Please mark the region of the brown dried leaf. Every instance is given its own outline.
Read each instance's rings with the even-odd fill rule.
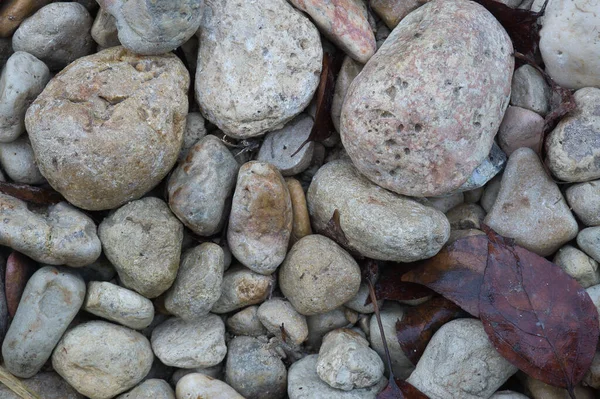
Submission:
[[[388,384],[384,390],[379,393],[376,397],[376,399],[429,399],[428,397],[415,387],[409,383],[403,380],[390,378]]]
[[[378,299],[393,300],[411,300],[424,298],[435,293],[432,290],[423,285],[411,282],[402,281],[402,276],[408,272],[413,267],[412,264],[389,264],[380,269],[380,276],[375,285],[375,291]]]
[[[55,204],[66,200],[58,192],[53,189],[14,183],[0,182],[0,193],[6,194],[22,200],[37,204],[48,205]]]
[[[24,290],[29,279],[34,272],[37,264],[30,258],[14,250],[7,259],[5,275],[5,292],[9,316],[14,317]]]

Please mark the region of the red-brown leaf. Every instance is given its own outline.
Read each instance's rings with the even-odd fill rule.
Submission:
[[[375,285],[375,290],[378,300],[411,300],[423,298],[431,295],[435,292],[423,285],[411,282],[406,282],[402,280],[402,276],[408,272],[412,266],[399,264],[389,264],[380,268],[380,275]]]
[[[0,193],[6,194],[22,200],[37,204],[48,205],[55,204],[65,200],[60,194],[53,189],[14,183],[0,182]]]
[[[559,267],[540,256],[513,244],[488,229],[489,241],[488,260],[480,295],[480,316],[486,332],[500,354],[530,376],[549,384],[570,390],[581,381],[591,364],[600,333],[597,310],[587,293],[579,284]]]
[[[429,399],[428,397],[415,387],[409,383],[403,380],[390,378],[388,384],[384,390],[379,393],[376,397],[376,399]]]
[[[403,318],[396,323],[397,337],[401,347],[406,355],[412,363],[416,365],[423,353],[433,334],[444,324],[454,319],[468,317],[469,315],[459,307],[451,301],[443,297],[437,296],[430,300],[421,304],[407,309]]]
[[[14,251],[9,256],[7,260],[5,275],[5,292],[9,316],[14,317],[27,282],[35,270],[36,263],[28,257],[18,252]]]

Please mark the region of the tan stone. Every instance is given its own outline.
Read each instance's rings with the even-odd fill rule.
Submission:
[[[343,103],[350,85],[352,82],[361,71],[364,65],[354,60],[350,57],[346,56],[339,71],[334,90],[334,94],[331,107],[331,118],[334,126],[338,133],[340,130],[340,121]]]
[[[0,6],[0,37],[10,37],[19,26],[24,19],[31,15],[44,6],[52,2],[52,0],[6,0],[5,3]]]
[[[292,245],[306,235],[312,234],[312,230],[310,222],[310,218],[307,206],[306,197],[303,189],[299,181],[292,178],[286,179],[288,191],[289,191],[292,205],[293,218],[292,229],[289,245]]]

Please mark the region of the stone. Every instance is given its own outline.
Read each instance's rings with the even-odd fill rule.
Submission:
[[[260,321],[270,333],[280,338],[288,343],[299,345],[307,339],[308,335],[308,327],[306,317],[298,313],[289,302],[281,298],[274,298],[266,301],[258,307],[257,315]],[[283,329],[285,332],[285,336],[283,336]],[[244,392],[238,389],[243,394]]]
[[[174,391],[166,381],[159,379],[150,379],[143,382],[129,392],[119,396],[115,399],[175,399]]]
[[[360,313],[367,314],[374,313],[374,306],[371,301],[367,306],[365,303],[370,294],[368,286],[366,283],[361,283],[359,290],[355,296],[349,301],[344,304],[344,306],[355,311]],[[383,300],[378,300],[379,307],[383,306]]]
[[[52,2],[52,0],[6,0],[0,9],[0,38],[10,38],[22,22],[26,18],[35,13],[39,9]]]
[[[118,37],[123,46],[134,53],[146,55],[156,55],[166,53],[177,48],[194,35],[199,28],[203,12],[204,4],[203,0],[173,0],[158,3],[150,0],[97,0],[100,6],[115,18],[118,31]]]
[[[464,192],[455,192],[455,193],[443,196],[437,197],[431,197],[427,198],[429,202],[427,204],[443,213],[447,212],[451,209],[459,205],[464,203]]]
[[[258,317],[258,306],[249,306],[227,318],[226,323],[227,329],[231,334],[257,337],[262,335],[266,335],[267,331],[261,322]]]
[[[10,247],[24,254],[41,263],[56,265],[65,265],[73,267],[81,267],[92,263],[98,258],[101,252],[101,244],[96,232],[96,227],[92,219],[66,202],[62,202],[46,207],[43,213],[34,212],[29,209],[27,203],[11,196],[0,194],[0,219],[4,221],[0,226],[0,244]]]
[[[410,262],[431,257],[437,253],[449,238],[450,226],[445,216],[437,210],[406,197],[397,195],[381,188],[362,176],[349,160],[338,160],[326,164],[318,171],[307,192],[308,205],[313,228],[318,232],[323,231],[337,208],[339,215],[340,226],[346,236],[349,247],[367,257],[398,262]]]
[[[0,143],[0,161],[3,169],[13,182],[32,185],[43,184],[46,180],[41,174],[37,166],[31,144],[26,136],[22,136],[10,143]]]
[[[540,32],[540,49],[546,71],[558,85],[571,89],[579,89],[585,87],[600,87],[600,38],[588,33],[599,29],[600,25],[597,17],[598,9],[598,4],[594,2],[585,0],[551,0],[545,10],[542,28]],[[536,0],[531,10],[536,11],[543,5],[544,1]]]
[[[100,8],[91,28],[91,36],[98,45],[104,48],[107,48],[121,45],[118,36],[118,32],[115,18],[104,9]]]
[[[394,29],[402,19],[408,15],[411,12],[430,0],[408,0],[399,2],[394,0],[369,0],[369,5],[373,10],[385,23],[390,29]]]
[[[475,399],[488,398],[511,376],[518,370],[512,365],[495,350],[484,329],[481,321],[474,319],[457,319],[444,324],[433,336],[429,342],[414,371],[407,380],[431,399],[445,399],[453,397],[467,399]]]
[[[358,291],[361,279],[360,269],[354,259],[335,242],[324,236],[314,234],[305,237],[300,240],[292,247],[279,271],[279,281],[280,289],[293,306],[299,313],[307,316],[331,311],[354,297]]]
[[[596,227],[591,227],[581,230],[577,236],[577,244],[581,250],[598,262],[600,262],[600,226]]]
[[[12,40],[12,44],[15,51],[24,51],[36,57],[45,63],[49,69],[55,71],[60,70],[77,59],[92,53],[94,46],[94,42],[90,33],[93,20],[86,8],[78,3],[59,2],[46,5],[30,17],[23,21],[14,34]]]
[[[505,390],[503,391],[498,391],[491,396],[490,399],[528,399],[528,397],[522,394],[513,391]]]
[[[292,228],[292,208],[290,196],[286,183],[276,167],[268,163],[252,161],[242,165],[239,171],[230,214],[227,235],[229,247],[234,257],[247,267],[258,273],[267,275],[273,273],[285,258]]]
[[[557,185],[546,173],[536,153],[528,147],[517,149],[510,157],[502,179],[501,187],[494,205],[485,218],[484,223],[501,235],[514,238],[517,244],[542,256],[548,256],[577,235],[578,229],[577,223],[570,211]]]
[[[285,397],[287,384],[287,369],[279,357],[269,349],[267,345],[252,337],[241,336],[232,339],[229,344],[225,373],[227,385],[228,384],[247,399],[280,399]]]
[[[463,230],[453,230],[451,233],[450,238],[448,241],[447,245],[451,244],[459,239],[471,236],[480,235],[484,235],[486,234],[482,231],[478,229],[467,229]]]
[[[225,313],[263,302],[272,291],[276,282],[273,276],[260,274],[240,265],[236,265],[231,267],[224,273],[221,291],[221,295],[217,301],[213,306],[211,311],[218,314]]]
[[[370,180],[386,189],[409,196],[437,196],[452,192],[465,183],[475,168],[483,162],[488,155],[508,103],[514,62],[511,39],[495,18],[479,4],[464,0],[450,2],[434,0],[415,10],[400,22],[379,50],[351,84],[342,108],[340,134],[345,148],[357,169]]]
[[[33,260],[17,251],[13,251],[5,260],[4,256],[0,258],[0,271],[4,272],[1,278],[4,296],[0,297],[0,301],[4,298],[5,302],[2,308],[2,313],[8,312],[11,318],[15,316],[18,307],[27,282],[33,274],[39,267]],[[6,328],[2,328],[2,339],[6,332]]]
[[[596,285],[586,289],[586,291],[600,314],[600,285]]]
[[[292,245],[305,236],[312,234],[312,230],[310,220],[305,194],[301,184],[298,180],[289,177],[286,181],[287,187],[290,194],[290,198],[292,206],[292,211],[293,215],[292,220],[292,230],[289,244]]]
[[[313,157],[314,145],[312,141],[303,146],[303,143],[308,139],[314,123],[312,118],[306,114],[300,114],[294,119],[286,124],[282,129],[269,132],[265,137],[258,154],[257,160],[269,163],[275,166],[283,176],[292,176],[302,172],[309,167]]]
[[[50,357],[54,348],[84,302],[85,290],[85,282],[76,273],[65,269],[47,266],[38,270],[29,280],[24,291],[16,313],[2,345],[2,355],[7,369],[16,377],[29,378],[36,374]]]
[[[552,90],[545,80],[541,73],[531,65],[525,64],[517,69],[514,73],[512,82],[511,97],[510,101],[511,105],[527,109],[544,116],[550,111],[550,100],[552,96]]]
[[[480,229],[480,226],[486,215],[485,210],[477,204],[462,204],[453,208],[445,214],[446,215],[451,226],[451,229],[455,230],[476,229]]]
[[[40,395],[42,399],[84,399],[84,396],[80,394],[55,372],[43,372],[37,374],[30,378],[22,380],[21,381],[28,389]],[[22,396],[19,396],[4,385],[0,385],[0,398],[5,399],[22,399]]]
[[[228,209],[235,186],[239,165],[222,141],[209,134],[193,145],[185,158],[177,167],[171,175],[168,182],[169,205],[174,214],[189,228],[198,235],[207,236],[215,234],[221,230],[228,215]]]
[[[209,314],[203,318],[192,321],[187,321],[177,318],[171,318],[159,325],[153,330],[151,339],[153,352],[164,364],[175,367],[186,368],[209,367],[219,364],[225,357],[227,350],[225,343],[225,326],[219,315]]]
[[[328,312],[309,316],[307,316],[307,322],[309,333],[307,341],[307,345],[314,350],[317,351],[321,347],[323,337],[329,332],[339,328],[350,328],[352,325],[348,319],[344,307],[340,307]]]
[[[128,52],[121,47],[113,47],[92,55],[78,59],[54,77],[29,108],[24,120],[40,170],[52,186],[74,205],[87,210],[112,209],[141,196],[159,183],[168,173],[176,161],[181,145],[188,105],[189,75],[181,61],[173,54],[150,57],[139,56]]]
[[[224,252],[217,244],[205,242],[184,254],[174,283],[165,296],[165,308],[172,314],[188,321],[200,319],[207,315],[220,296],[224,270]]]
[[[195,373],[199,373],[212,378],[217,379],[223,379],[223,363],[212,367],[206,368],[184,369],[177,369],[173,374],[171,378],[172,385],[176,385],[183,377],[189,374]]]
[[[591,387],[595,389],[600,389],[600,351],[596,351],[591,365],[582,382],[586,386]]]
[[[595,285],[600,284],[600,272],[598,269],[598,262],[588,256],[582,251],[570,245],[565,245],[558,251],[554,257],[553,262],[564,270],[568,274],[576,280],[584,289]]]
[[[108,282],[100,282],[94,281],[88,283],[85,301],[83,305],[83,309],[88,312],[108,320],[136,330],[144,329],[150,325],[154,317],[154,307],[151,301],[135,292]]]
[[[537,113],[527,109],[515,106],[508,107],[498,131],[498,143],[501,149],[509,156],[517,149],[523,147],[528,147],[539,153],[542,147],[544,124],[544,118]]]
[[[48,67],[41,61],[32,55],[21,51],[17,51],[8,58],[4,67],[0,75],[0,142],[5,143],[10,143],[19,137],[25,130],[25,125],[24,121],[26,112],[29,105],[43,90],[50,78],[50,73]]]
[[[86,266],[82,267],[78,269],[79,274],[81,275],[86,282],[95,281],[109,281],[113,279],[116,275],[116,271],[111,263],[107,260],[105,256],[101,254],[97,260],[90,264]]]
[[[479,200],[480,201],[484,191],[484,187],[479,187],[479,188],[472,190],[464,192],[464,202],[467,203],[479,203]]]
[[[600,180],[596,180],[583,183],[573,185],[566,190],[565,195],[570,206],[573,211],[584,224],[588,226],[595,226],[600,225]]]
[[[129,203],[118,209],[102,221],[98,229],[98,233],[102,242],[105,255],[115,268],[123,285],[139,293],[148,298],[155,298],[167,290],[173,283],[176,277],[180,259],[180,254],[183,236],[183,226],[176,217],[172,214],[164,201],[154,197],[147,197]]]
[[[178,381],[176,388],[176,399],[188,399],[193,397],[207,399],[245,399],[231,387],[225,383],[217,379],[198,373],[193,373],[185,376]]]
[[[265,0],[255,3],[233,0],[220,0],[207,3],[201,28],[196,81],[196,97],[203,115],[229,136],[239,139],[260,136],[266,132],[278,129],[305,109],[311,100],[319,83],[323,52],[318,31],[308,19],[284,0]]]
[[[361,71],[364,65],[354,60],[350,56],[345,56],[343,61],[335,83],[333,99],[331,105],[331,118],[334,126],[337,132],[340,133],[340,121],[342,106],[346,96],[349,87],[352,82]]]
[[[507,157],[505,153],[501,150],[499,146],[494,143],[493,142],[491,150],[487,158],[478,166],[475,169],[465,183],[460,186],[457,191],[468,191],[482,187],[487,183],[495,176],[502,171],[506,163]]]
[[[184,160],[187,155],[189,150],[208,133],[205,126],[205,121],[200,112],[190,112],[186,118],[186,125],[183,138],[183,142],[178,159],[180,163]],[[194,63],[196,58],[194,57]]]
[[[552,386],[528,376],[526,376],[523,383],[526,393],[528,393],[529,397],[533,399],[567,399],[571,397],[566,389],[559,388]],[[589,388],[583,387],[580,383],[573,388],[575,398],[580,399],[593,399],[597,397],[594,391]]]
[[[354,331],[346,329],[337,329],[327,334],[324,338],[319,353],[317,364],[317,373],[321,379],[333,388],[349,391],[353,389],[370,387],[376,384],[383,378],[384,368],[383,362],[377,353],[370,348],[367,340]]]
[[[79,325],[68,331],[62,338],[52,356],[52,365],[56,372],[61,376],[80,393],[92,399],[108,399],[132,388],[140,382],[150,370],[154,356],[148,341],[143,335],[128,328],[101,321],[91,321]]]
[[[597,105],[600,100],[600,88],[583,88],[574,93],[574,98],[577,108],[559,122],[555,129],[547,136],[546,143],[547,155],[546,162],[553,175],[562,180],[570,182],[584,182],[600,178],[600,109]]]
[[[501,173],[492,179],[485,187],[482,197],[480,201],[482,208],[488,213],[490,212],[496,200],[501,187],[502,177]]]
[[[288,372],[288,395],[290,399],[375,399],[377,395],[387,385],[387,379],[383,378],[375,385],[365,388],[346,391],[333,388],[319,378],[316,370],[318,355],[309,355],[291,365]]]

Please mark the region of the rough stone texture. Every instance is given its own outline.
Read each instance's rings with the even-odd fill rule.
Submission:
[[[190,229],[201,236],[210,236],[220,231],[226,219],[230,201],[235,185],[239,165],[227,147],[217,137],[210,135],[204,137],[192,147],[183,161],[174,171],[169,179],[168,186],[169,204],[174,214]]]
[[[118,31],[118,37],[123,46],[135,53],[148,55],[163,54],[175,49],[192,37],[199,27],[201,22],[204,3],[204,0],[173,0],[160,2],[149,0],[97,0],[100,6],[115,18]]]
[[[209,314],[203,318],[190,322],[177,318],[171,318],[156,327],[152,333],[152,348],[157,357],[166,365],[183,368],[211,367],[220,363],[224,358],[227,352],[227,348],[225,344],[225,325],[218,315]]]
[[[65,269],[48,266],[40,269],[30,278],[26,286],[17,311],[2,345],[2,355],[7,369],[13,374],[19,377],[28,378],[36,374],[50,357],[54,348],[83,303],[85,292],[85,284],[82,278],[75,273]]]
[[[10,38],[21,23],[25,19],[52,1],[53,0],[5,0],[0,9],[0,37],[5,38]]]
[[[285,258],[292,227],[292,208],[290,196],[286,183],[276,167],[267,163],[252,161],[243,165],[239,171],[230,214],[227,236],[229,246],[234,257],[243,264],[255,272],[263,274],[272,274]]]
[[[298,345],[305,341],[308,336],[308,327],[306,317],[298,313],[289,302],[281,298],[274,298],[264,302],[258,309],[257,315],[260,321],[270,333],[283,339],[288,342]],[[282,331],[282,325],[285,332],[285,337],[283,337]]]
[[[340,120],[343,103],[350,85],[356,76],[361,72],[364,65],[354,60],[350,56],[345,56],[336,80],[331,108],[331,117],[334,127],[338,133],[340,130]]]
[[[304,315],[311,315],[328,312],[338,307],[355,296],[358,291],[361,279],[360,269],[354,259],[345,251],[333,241],[327,237],[315,234],[304,237],[292,247],[279,271],[279,283],[281,290],[298,312]]]
[[[36,164],[33,151],[30,143],[27,137],[24,135],[10,143],[0,143],[0,161],[3,169],[13,182],[34,185],[41,184],[46,181],[40,172]]]
[[[476,204],[462,204],[453,208],[445,214],[453,230],[476,229],[480,229],[480,225],[486,215],[485,210],[480,206]]]
[[[102,321],[91,321],[77,326],[67,332],[62,338],[52,356],[52,366],[63,378],[79,392],[92,399],[109,399],[133,387],[140,382],[149,371],[154,357],[148,340],[141,334],[127,328]]]
[[[183,319],[192,321],[202,318],[208,314],[214,304],[220,298],[224,269],[224,252],[216,243],[203,243],[184,254],[174,283],[165,296],[165,307],[170,313]]]
[[[413,196],[433,196],[445,194],[459,188],[469,177],[473,171],[488,155],[508,102],[514,61],[511,40],[496,19],[480,5],[467,0],[449,1],[436,0],[423,5],[401,21],[349,88],[341,114],[341,138],[348,154],[359,171],[378,185],[401,194]]]
[[[365,0],[340,0],[333,2],[325,2],[318,0],[289,0],[294,6],[310,15],[312,20],[326,37],[338,46],[344,52],[357,61],[364,64],[372,57],[376,50],[375,38],[368,20],[368,13]]]
[[[200,31],[200,45],[196,83],[196,96],[203,114],[226,134],[235,138],[245,138],[262,135],[266,132],[281,128],[288,121],[305,109],[311,100],[319,82],[322,59],[322,49],[318,31],[308,19],[284,0],[264,0],[257,2],[230,0],[219,0],[207,3]]]
[[[281,359],[264,344],[255,338],[242,336],[234,338],[230,342],[225,371],[227,383],[247,399],[280,399],[285,397],[287,384],[287,370]]]
[[[223,281],[221,291],[221,295],[212,308],[212,313],[226,313],[252,305],[263,302],[273,289],[275,282],[274,277],[262,275],[254,272],[240,265],[235,265],[226,271],[223,277]]]
[[[94,42],[90,33],[93,20],[86,8],[80,4],[76,3],[59,2],[44,6],[29,18],[22,22],[12,38],[12,44],[15,51],[24,51],[40,59],[52,70],[60,70],[77,59],[93,52]]]
[[[333,388],[319,378],[316,369],[318,355],[310,355],[292,364],[288,372],[288,395],[290,399],[375,399],[377,395],[387,384],[387,379],[383,378],[377,384],[367,388],[357,389],[349,391],[345,391]]]
[[[514,73],[512,83],[511,96],[510,105],[521,107],[535,112],[544,116],[550,111],[550,101],[552,94],[552,90],[545,80],[541,73],[531,65],[525,64],[517,69]]]
[[[567,390],[549,385],[539,380],[534,379],[526,375],[523,384],[528,395],[531,399],[568,399],[570,396]],[[591,399],[598,398],[594,391],[589,388],[583,387],[580,384],[574,387],[575,399]]]
[[[481,321],[474,319],[458,319],[444,324],[432,337],[417,365],[415,370],[407,380],[430,398],[435,399],[459,398],[466,399],[476,399],[489,398],[517,369],[501,356],[494,348],[483,328]]]
[[[546,173],[536,153],[528,148],[521,148],[514,152],[509,159],[507,166],[502,178],[501,187],[494,205],[483,222],[500,234],[507,237],[515,238],[517,244],[526,248],[542,256],[548,256],[577,235],[578,227],[557,185]]]
[[[83,309],[95,315],[136,330],[144,329],[150,325],[154,317],[154,307],[151,301],[137,293],[109,282],[99,282],[95,281],[88,283],[86,296]]]
[[[53,372],[43,372],[37,374],[31,378],[25,379],[21,381],[28,389],[40,395],[41,399],[84,399],[84,396],[80,394],[63,379],[57,374]],[[23,399],[4,385],[0,385],[0,398],[5,399]]]
[[[500,125],[498,133],[498,144],[508,157],[516,150],[521,147],[528,147],[537,152],[541,151],[543,136],[544,119],[537,113],[521,107],[509,106]]]
[[[168,173],[175,162],[181,146],[188,104],[189,75],[182,63],[174,54],[152,57],[141,57],[128,52],[121,47],[114,47],[95,54],[78,59],[62,71],[51,81],[28,109],[25,122],[41,172],[55,189],[76,206],[89,210],[112,209],[126,202],[140,197],[156,185]]]
[[[430,0],[407,0],[403,1],[389,0],[369,0],[369,3],[374,12],[381,18],[390,29],[395,28],[401,20],[411,12]]]
[[[600,226],[596,227],[591,227],[581,230],[577,236],[577,244],[581,250],[598,262],[600,262]]]
[[[600,100],[600,88],[583,88],[574,93],[574,97],[577,109],[561,120],[554,130],[549,134],[546,140],[547,157],[546,162],[552,173],[560,179],[570,182],[583,182],[600,178],[600,108],[598,104]]]
[[[24,121],[27,108],[30,104],[42,91],[50,78],[50,73],[47,66],[41,61],[32,55],[21,51],[18,51],[9,57],[0,75],[0,142],[5,143],[11,142],[18,138],[25,130],[25,125]]]
[[[557,252],[553,260],[553,262],[562,268],[565,272],[578,281],[581,286],[585,288],[600,284],[600,272],[598,269],[598,262],[597,262],[575,247],[569,245],[565,245]]]
[[[384,368],[383,362],[377,353],[370,348],[367,340],[354,331],[346,329],[338,329],[327,334],[324,338],[319,353],[317,364],[317,373],[321,379],[332,387],[346,391],[358,388],[365,388],[375,385],[383,378]]]
[[[598,3],[588,0],[550,0],[546,9],[542,29],[540,33],[540,48],[544,63],[546,72],[561,86],[572,89],[578,89],[584,87],[600,87],[600,37],[588,33],[599,29],[598,12]],[[531,8],[535,11],[545,2],[538,0]]]
[[[475,168],[465,183],[464,183],[456,190],[461,191],[468,191],[482,187],[487,183],[495,176],[502,171],[506,163],[507,159],[506,155],[494,141],[489,154],[482,163]]]
[[[179,266],[180,254],[183,236],[183,226],[162,200],[151,196],[128,203],[102,221],[98,229],[99,236],[102,242],[105,255],[115,267],[124,286],[134,290],[148,298],[154,298],[161,294],[169,288],[175,280]]]
[[[261,322],[258,317],[258,306],[250,306],[227,318],[226,323],[228,331],[232,334],[237,335],[252,336],[256,337],[267,334],[267,331]]]
[[[584,224],[588,226],[595,226],[600,225],[600,180],[595,180],[584,183],[576,184],[570,187],[566,190],[565,195],[570,206],[573,211]]]
[[[178,162],[182,162],[187,155],[189,150],[201,139],[208,134],[205,125],[205,121],[200,112],[190,112],[186,118],[186,125],[183,138],[183,142],[178,159]],[[196,57],[194,57],[195,62]]]
[[[594,357],[590,368],[584,377],[583,382],[584,385],[591,387],[595,389],[600,389],[600,351],[596,351],[596,353]]]
[[[312,159],[315,145],[312,141],[305,145],[300,149],[301,145],[307,140],[309,136],[314,123],[312,118],[306,114],[301,114],[285,125],[282,129],[270,132],[265,137],[258,154],[257,160],[269,163],[273,165],[280,171],[283,176],[292,176],[302,172],[309,167]]]
[[[431,257],[437,253],[448,239],[450,227],[446,217],[439,211],[406,197],[397,195],[382,189],[361,175],[348,160],[339,160],[328,163],[321,168],[312,181],[307,194],[308,204],[313,227],[317,231],[323,231],[337,208],[340,218],[340,225],[348,241],[349,246],[363,255],[374,259],[410,262]]]
[[[101,47],[106,48],[117,46],[121,44],[118,37],[118,32],[115,18],[102,8],[100,8],[91,28],[91,35],[95,42]]]
[[[176,387],[176,398],[179,399],[201,398],[212,399],[246,399],[239,394],[230,386],[223,382],[208,376],[198,373],[193,373],[187,375],[179,380]]]
[[[292,230],[290,238],[290,245],[292,245],[303,237],[312,233],[312,229],[304,190],[300,182],[296,179],[288,178],[286,181],[287,187],[290,194],[293,215]]]
[[[159,379],[149,379],[140,384],[128,393],[120,395],[115,399],[175,399],[174,391],[166,381]]]
[[[55,265],[65,265],[76,267],[85,266],[95,261],[101,253],[101,245],[96,232],[96,227],[91,218],[65,202],[50,206],[40,213],[29,210],[27,203],[11,196],[0,194],[0,219],[4,221],[0,226],[0,244],[10,247],[30,257],[38,262]]]
[[[428,204],[441,212],[446,213],[451,209],[463,203],[464,203],[464,192],[455,192],[455,193],[438,197],[431,197],[427,198]]]
[[[489,213],[491,210],[496,200],[501,187],[502,175],[497,175],[486,185],[480,202],[485,211]]]

